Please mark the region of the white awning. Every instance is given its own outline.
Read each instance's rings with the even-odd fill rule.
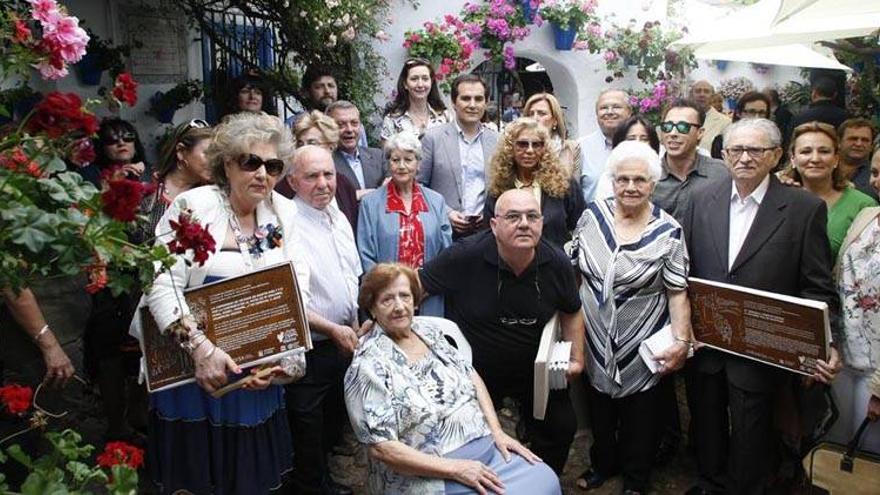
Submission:
[[[733,61],[759,63],[763,64],[815,68],[822,68],[848,71],[852,71],[852,69],[836,60],[833,55],[825,55],[813,50],[809,46],[797,44],[768,47],[739,49],[740,50],[714,50],[704,47],[698,48],[695,52],[695,56],[700,59]]]

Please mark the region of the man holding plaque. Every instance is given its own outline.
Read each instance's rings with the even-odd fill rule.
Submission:
[[[295,223],[303,241],[304,255],[312,273],[308,317],[314,348],[306,354],[307,366],[305,377],[287,387],[287,404],[294,446],[294,482],[298,494],[337,494],[352,493],[349,489],[331,480],[327,463],[327,456],[347,420],[343,396],[343,378],[358,340],[356,329],[358,281],[362,269],[351,226],[337,206],[331,203],[336,190],[336,172],[331,153],[322,147],[309,145],[300,148],[295,152],[293,169],[287,179],[296,194],[297,213]]]
[[[458,324],[473,349],[473,365],[485,383],[494,403],[499,404],[505,396],[521,400],[521,418],[531,443],[531,449],[558,474],[562,473],[576,429],[576,421],[567,390],[551,390],[545,418],[539,421],[533,417],[534,364],[544,326],[558,311],[563,339],[573,343],[567,377],[577,376],[583,369],[584,324],[574,271],[568,258],[560,249],[541,239],[543,223],[540,206],[531,191],[513,188],[499,196],[490,222],[491,230],[475,234],[442,251],[419,271],[422,286],[428,293],[445,295],[447,305],[447,316]]]
[[[723,156],[732,178],[720,179],[695,192],[686,211],[683,225],[691,258],[690,276],[826,302],[834,321],[838,303],[830,272],[832,262],[826,230],[826,205],[800,189],[784,186],[770,173],[782,154],[780,131],[767,119],[746,119],[733,124],[725,130]],[[772,406],[778,391],[797,376],[769,365],[720,351],[702,349],[687,367],[687,385],[700,478],[698,484],[686,493],[694,495],[708,493],[766,494],[777,463],[778,444],[772,422]],[[836,351],[832,348],[828,362],[818,361],[814,379],[829,384],[840,367]]]

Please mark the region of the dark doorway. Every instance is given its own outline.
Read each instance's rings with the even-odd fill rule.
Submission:
[[[535,93],[544,92],[553,93],[553,85],[544,68],[531,59],[517,56],[515,69],[505,69],[502,64],[489,61],[485,61],[476,67],[472,72],[481,76],[489,84],[489,107],[487,111],[487,119],[498,124],[502,120],[509,121],[518,116],[518,112],[527,99]]]

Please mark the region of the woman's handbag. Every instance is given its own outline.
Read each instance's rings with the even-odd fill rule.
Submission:
[[[880,489],[880,455],[859,452],[859,443],[864,432],[870,424],[870,420],[866,418],[848,445],[826,442],[821,443],[812,449],[803,460],[803,465],[808,477],[809,489],[808,493],[812,494],[847,495],[876,495]]]

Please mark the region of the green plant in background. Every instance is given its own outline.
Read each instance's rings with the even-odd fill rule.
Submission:
[[[424,23],[421,29],[405,31],[403,47],[406,48],[410,57],[420,58],[430,61],[435,68],[435,77],[444,91],[448,93],[450,89],[451,80],[469,68],[470,60],[475,44],[468,39],[463,21],[456,16],[446,15],[443,22],[439,23],[429,21]]]
[[[797,81],[791,81],[778,88],[780,100],[794,112],[810,103],[810,89],[809,84]]]
[[[602,39],[598,41],[595,29],[589,26],[586,40],[603,49],[603,55],[607,70],[612,73],[605,81],[610,82],[615,78],[622,78],[629,67],[636,67],[636,77],[647,84],[652,84],[660,80],[682,79],[688,70],[698,66],[690,48],[671,49],[669,45],[683,36],[684,30],[663,27],[659,21],[647,21],[640,28],[633,19],[624,26],[613,25],[603,33],[599,33]]]
[[[194,79],[182,81],[167,91],[163,92],[157,92],[150,99],[150,108],[147,113],[155,117],[160,118],[166,113],[173,112],[197,100],[202,96],[204,89],[201,81]]]
[[[113,79],[124,71],[127,59],[129,58],[133,47],[137,48],[143,45],[139,41],[135,40],[131,44],[115,45],[111,39],[103,39],[89,29],[85,29],[89,36],[89,42],[87,46],[87,56],[93,58],[94,67],[98,70],[107,70]]]
[[[880,40],[876,35],[871,37],[846,39],[833,42],[824,42],[823,44],[833,49],[835,55],[840,62],[854,69],[854,74],[849,80],[847,105],[851,114],[862,116],[873,119],[876,124],[880,125]]]

